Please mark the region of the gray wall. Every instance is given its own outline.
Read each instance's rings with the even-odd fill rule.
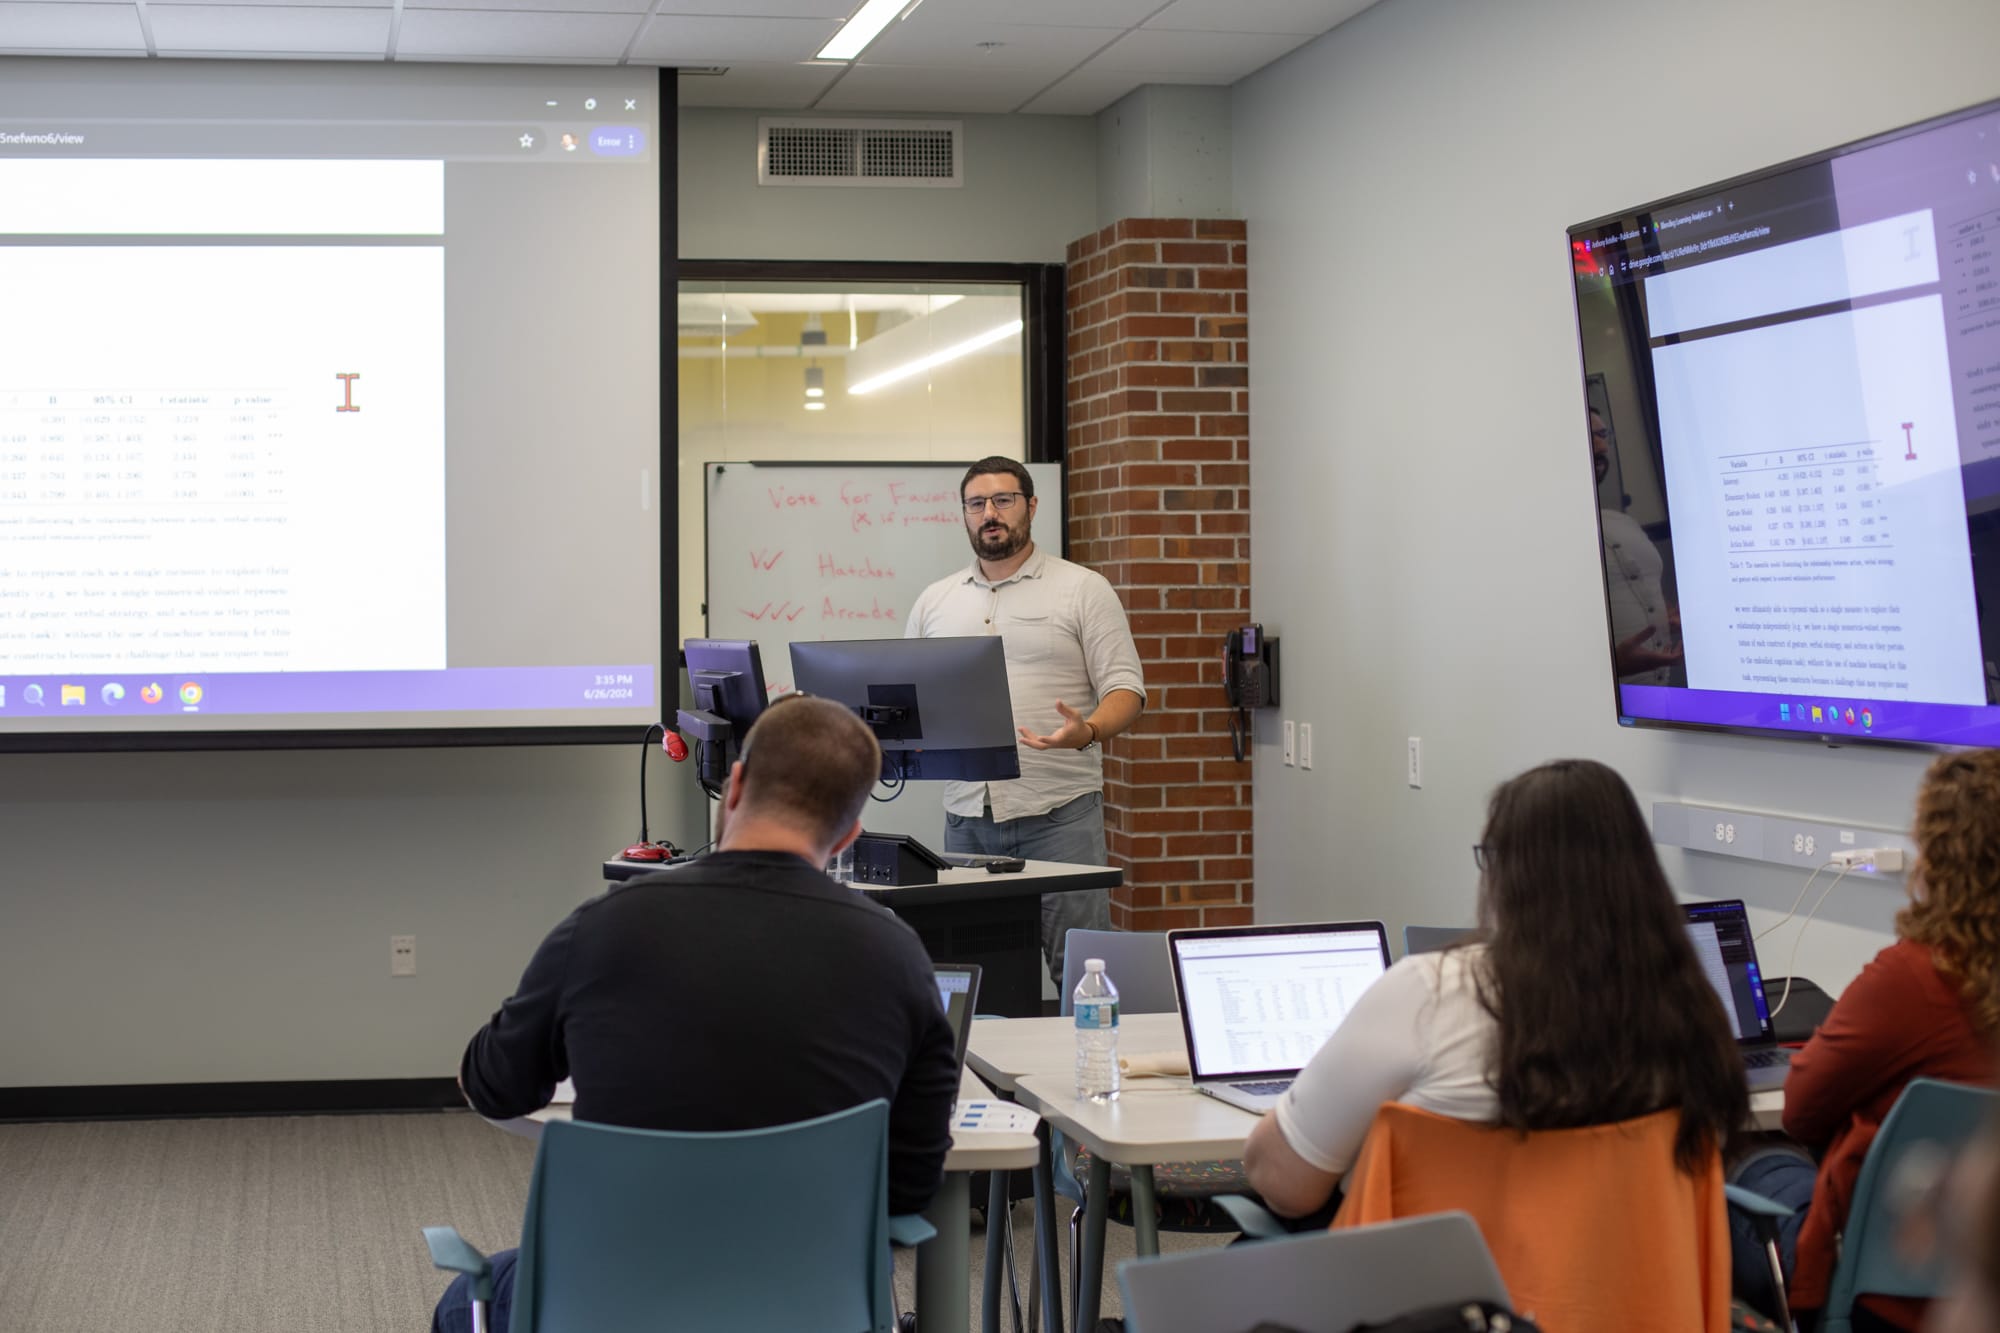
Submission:
[[[636,836],[635,747],[269,753],[0,756],[0,1028],[0,1086],[449,1076],[465,1040],[509,991],[534,944],[564,912],[600,887],[596,864]],[[684,111],[681,126],[682,253],[694,257],[1061,261],[1067,242],[1095,228],[1095,126],[1089,118],[967,118],[967,186],[961,190],[757,190],[754,181],[755,113]],[[699,843],[700,817],[687,772],[653,760],[654,833]],[[391,979],[387,944],[392,933],[418,936],[418,976]]]
[[[1618,729],[1614,725],[1564,226],[1991,97],[2000,8],[1983,0],[1894,5],[1688,0],[1665,9],[1553,0],[1516,4],[1388,0],[1237,87],[1233,106],[1235,201],[1249,222],[1252,330],[1254,614],[1285,641],[1284,715],[1315,723],[1316,767],[1309,774],[1277,763],[1275,717],[1260,723],[1256,797],[1258,913],[1263,919],[1377,913],[1393,924],[1468,920],[1475,886],[1470,854],[1491,785],[1527,765],[1562,754],[1591,755],[1620,767],[1641,793],[1904,826],[1924,757]],[[1882,883],[1839,889],[1803,942],[1800,971],[1839,986],[1883,943],[1900,891]],[[1677,887],[1695,896],[1739,896],[1782,911],[1802,884],[1798,874],[1692,854],[1668,859]],[[1405,787],[1405,737],[1425,739],[1425,788]],[[1765,942],[1767,971],[1784,972],[1789,930]]]
[[[1062,262],[1067,244],[1096,229],[1096,130],[1088,117],[1022,116],[948,116],[964,125],[963,154],[965,184],[958,188],[759,187],[756,179],[758,111],[688,108],[680,112],[681,255],[686,258],[761,258],[908,261]]]

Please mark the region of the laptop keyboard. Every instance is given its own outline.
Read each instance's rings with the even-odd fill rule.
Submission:
[[[1281,1094],[1292,1085],[1293,1080],[1288,1079],[1233,1083],[1228,1086],[1250,1095],[1269,1096]]]
[[[1778,1048],[1758,1050],[1746,1053],[1745,1058],[1746,1066],[1750,1068],[1767,1068],[1788,1064],[1791,1054],[1789,1050]]]

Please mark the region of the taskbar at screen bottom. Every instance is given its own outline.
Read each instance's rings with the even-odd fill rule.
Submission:
[[[359,714],[454,714],[578,716],[639,709],[656,711],[655,670],[651,665],[540,667],[468,667],[427,670],[261,672],[130,672],[119,674],[72,673],[0,675],[0,732],[22,723],[33,729],[74,721],[198,725],[201,719],[222,716],[311,716]]]
[[[1620,720],[1625,726],[1647,723],[1798,734],[1801,738],[1827,742],[1874,741],[1908,745],[2000,747],[2000,706],[1914,702],[1830,693],[1759,693],[1629,684],[1619,686]]]

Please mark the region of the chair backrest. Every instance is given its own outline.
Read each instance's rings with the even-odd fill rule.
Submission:
[[[706,1134],[650,1131],[558,1121],[546,1125],[532,1174],[517,1272],[512,1328],[518,1333],[585,1333],[611,1329],[726,1328],[738,1333],[812,1328],[847,1333],[889,1333],[894,1319],[887,1226],[887,1103],[878,1099],[848,1111],[770,1129]]]
[[[1432,926],[1406,925],[1403,932],[1404,946],[1404,956],[1440,951],[1472,932],[1475,928],[1467,926]]]
[[[1214,1333],[1268,1322],[1309,1333],[1346,1333],[1358,1324],[1380,1322],[1430,1306],[1478,1300],[1507,1304],[1508,1293],[1475,1224],[1465,1213],[1448,1213],[1346,1230],[1314,1233],[1122,1263],[1118,1273],[1128,1327],[1134,1333]]]
[[[1174,1013],[1178,1006],[1164,932],[1101,931],[1077,928],[1066,931],[1061,1015],[1071,1015],[1071,998],[1083,974],[1084,960],[1094,957],[1105,959],[1106,972],[1118,990],[1121,1013]]]
[[[1938,1262],[1910,1263],[1894,1242],[1900,1212],[1907,1207],[1907,1190],[1934,1184],[1990,1114],[1997,1094],[1992,1090],[1925,1079],[1912,1080],[1894,1104],[1864,1158],[1843,1231],[1839,1262],[1830,1281],[1822,1327],[1845,1329],[1857,1294],[1930,1298],[1943,1294],[1948,1276]]]
[[[1719,1156],[1693,1177],[1680,1171],[1673,1160],[1679,1112],[1668,1110],[1616,1124],[1528,1133],[1456,1120],[1391,1102],[1379,1109],[1346,1184],[1346,1199],[1333,1224],[1337,1228],[1457,1209],[1475,1220],[1520,1313],[1533,1317],[1546,1333],[1587,1333],[1605,1327],[1648,1333],[1721,1333],[1729,1327],[1730,1248]]]

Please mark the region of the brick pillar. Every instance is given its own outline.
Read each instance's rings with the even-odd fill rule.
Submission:
[[[1069,537],[1071,558],[1106,575],[1125,603],[1146,675],[1150,703],[1136,728],[1106,745],[1106,820],[1111,860],[1125,869],[1126,885],[1113,894],[1113,924],[1135,930],[1248,923],[1252,915],[1251,765],[1232,758],[1221,676],[1221,647],[1227,630],[1248,620],[1250,555],[1246,251],[1244,223],[1236,220],[1127,219],[1070,245],[1067,256]]]

